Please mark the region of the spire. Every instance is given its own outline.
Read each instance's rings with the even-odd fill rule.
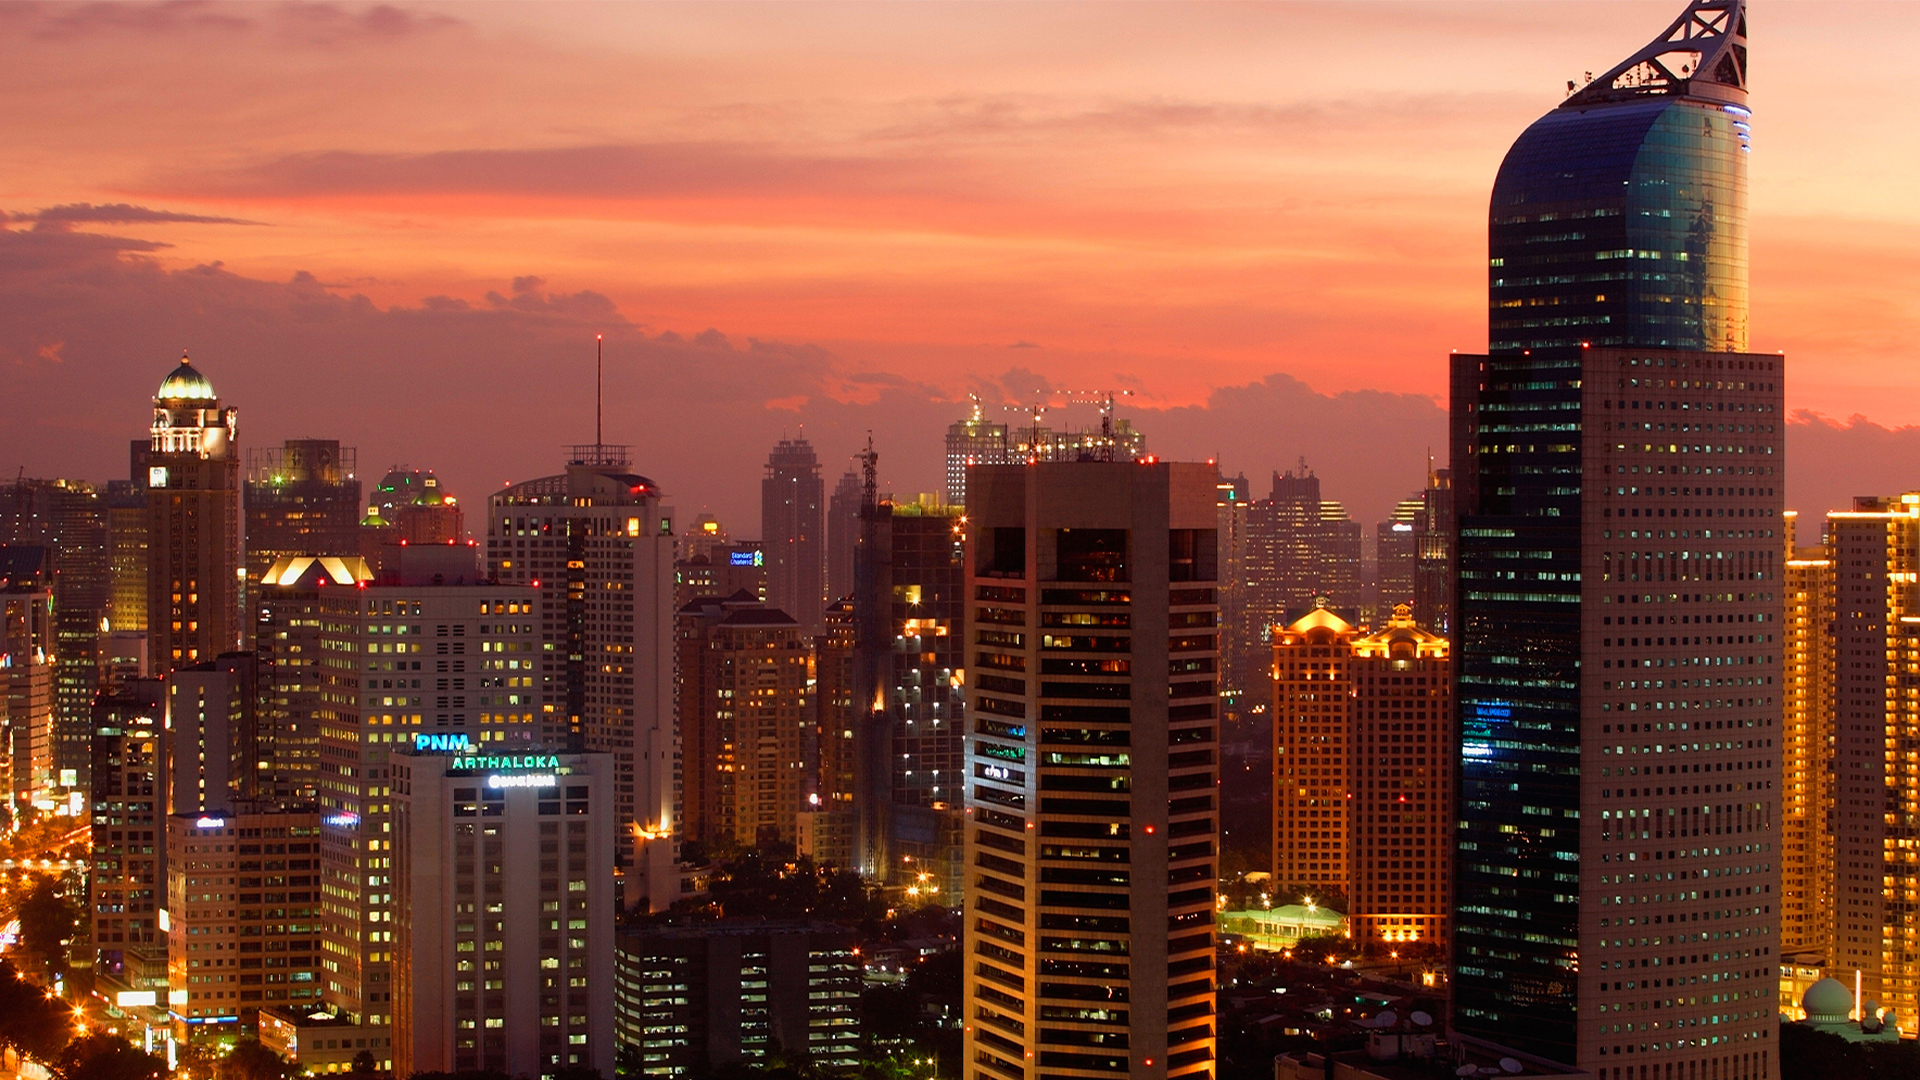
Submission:
[[[1745,102],[1747,58],[1745,0],[1694,0],[1664,33],[1608,71],[1577,89],[1569,82],[1570,95],[1561,108],[1573,108],[1635,100],[1646,97],[1689,96],[1742,106]]]

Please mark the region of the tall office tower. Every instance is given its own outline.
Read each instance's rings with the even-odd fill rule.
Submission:
[[[319,594],[317,627],[307,627],[319,658],[317,794],[323,812],[328,965],[323,1001],[363,1025],[392,1024],[395,896],[390,868],[393,752],[425,742],[476,747],[482,752],[516,752],[539,742],[538,666],[545,642],[534,622],[539,593],[529,587],[503,584],[455,585],[436,583],[431,576],[411,580],[383,578],[349,588],[319,584],[322,562],[308,572]],[[268,578],[285,583],[287,575],[277,563]]]
[[[855,605],[857,649],[854,703],[867,709],[859,756],[860,865],[863,873],[893,883],[936,886],[944,897],[956,897],[964,876],[962,849],[965,748],[966,597],[964,586],[964,521],[960,508],[936,502],[897,502],[889,495],[868,510],[868,542],[862,546],[863,570]]]
[[[762,536],[766,553],[769,604],[793,615],[809,635],[820,632],[825,604],[824,490],[819,463],[811,444],[804,437],[792,440],[781,439],[770,454],[762,484]]]
[[[968,763],[965,1059],[976,1077],[1024,1080],[1036,1069],[1048,1076],[1211,1077],[1214,1073],[1214,884],[1217,867],[1217,551],[1216,470],[1205,464],[1087,462],[975,468],[970,474],[967,594],[976,609],[969,633],[975,664],[967,685],[973,730]]]
[[[813,716],[809,703],[812,674],[812,643],[790,615],[759,603],[743,591],[727,598],[702,596],[677,613],[676,628],[681,682],[678,723],[682,748],[682,835],[688,840],[719,848],[795,840],[810,786],[806,768]]]
[[[859,474],[850,468],[838,481],[829,499],[826,526],[827,553],[826,598],[829,605],[853,594],[855,586],[855,556],[860,536],[864,491]]]
[[[165,853],[166,847],[167,783],[163,680],[132,679],[116,695],[102,696],[95,704],[90,820],[93,866],[91,878],[92,940],[96,953],[93,969],[103,997],[130,1005],[121,994],[145,995],[148,1022],[165,1025],[164,993],[168,988],[167,941],[158,916],[166,901]]]
[[[1376,625],[1383,625],[1398,605],[1404,604],[1411,607],[1415,600],[1417,568],[1419,550],[1418,533],[1425,511],[1424,493],[1417,493],[1396,505],[1389,520],[1376,524],[1376,594],[1370,620]]]
[[[678,827],[675,794],[678,747],[674,729],[673,514],[655,482],[631,472],[626,447],[593,445],[576,447],[565,473],[516,484],[490,497],[486,560],[490,578],[538,587],[540,619],[533,628],[554,650],[540,654],[543,738],[549,743],[612,753],[616,775],[613,790],[624,836],[631,834],[637,845],[626,880],[626,902],[655,897],[662,907],[680,895],[673,864]]]
[[[105,497],[108,531],[108,563],[109,593],[107,616],[109,631],[145,634],[148,628],[147,601],[149,551],[145,485],[145,474],[136,481],[110,481]]]
[[[1785,515],[1784,612],[1781,634],[1782,729],[1779,740],[1783,768],[1780,799],[1782,868],[1781,879],[1780,928],[1782,957],[1796,955],[1801,966],[1825,969],[1832,957],[1835,903],[1833,805],[1834,696],[1836,661],[1833,651],[1836,581],[1834,560],[1824,545],[1796,547],[1797,514],[1790,510]]]
[[[609,753],[535,750],[518,753],[397,754],[393,759],[393,871],[398,950],[393,1075],[479,1070],[517,1076],[552,1076],[570,1067],[614,1075],[615,920],[618,916],[613,855],[629,823],[613,791],[619,776]]]
[[[951,424],[946,432],[946,500],[949,505],[965,507],[967,496],[967,469],[972,466],[1005,464],[1011,462],[1008,425],[985,421],[981,401],[975,396],[968,416]]]
[[[405,541],[408,545],[460,543],[467,539],[463,509],[455,498],[444,489],[433,471],[397,465],[378,482],[368,501],[368,518],[376,523],[375,527],[385,530],[380,542]]]
[[[1920,656],[1920,512],[1920,492],[1887,498],[1856,497],[1854,511],[1828,514],[1827,529],[1836,588],[1831,649],[1834,656],[1832,785],[1833,789],[1834,950],[1828,969],[1850,984],[1857,971],[1863,996],[1911,1017],[1920,1004],[1920,915],[1914,902],[1920,884],[1920,867],[1911,860],[1920,835],[1920,707],[1909,691]]]
[[[237,648],[240,642],[243,559],[236,409],[223,408],[210,382],[184,357],[155,393],[147,482],[148,585],[147,606],[152,668],[157,675]]]
[[[1418,621],[1445,637],[1452,633],[1454,537],[1455,527],[1451,469],[1430,470],[1427,485],[1422,494],[1423,509],[1416,528],[1416,552],[1414,614]]]
[[[1455,1032],[1622,1079],[1627,1070],[1741,1078],[1774,1076],[1779,868],[1782,357],[1746,354],[1744,10],[1739,0],[1698,0],[1658,39],[1535,123],[1509,150],[1490,200],[1490,355],[1452,357],[1452,469],[1459,515],[1456,651],[1461,756],[1451,1017]]]
[[[323,613],[322,599],[330,590],[351,591],[374,580],[372,570],[359,557],[301,556],[280,559],[263,573],[256,587],[256,618],[253,644],[260,671],[260,793],[279,800],[314,800],[320,776],[320,731],[324,715],[335,712],[332,703],[323,707],[326,676],[322,669]]]
[[[317,1005],[325,975],[320,928],[320,815],[312,806],[288,809],[243,801],[165,818],[168,1007],[192,1038],[232,1035],[251,1028],[260,1008],[291,1005],[310,1011]]]
[[[1221,693],[1224,718],[1230,723],[1241,719],[1253,706],[1265,704],[1268,656],[1254,661],[1250,657],[1263,651],[1253,646],[1259,637],[1249,624],[1247,574],[1249,507],[1249,487],[1244,475],[1229,479],[1223,477],[1216,481],[1219,576],[1218,602],[1221,620]]]
[[[356,474],[357,451],[334,440],[286,440],[283,446],[248,450],[245,500],[247,567],[250,588],[276,560],[283,557],[316,554],[344,556],[360,554],[361,486]]]
[[[1266,627],[1286,622],[1315,607],[1316,598],[1326,598],[1332,607],[1356,616],[1362,601],[1360,590],[1361,530],[1338,501],[1322,499],[1320,480],[1303,463],[1300,472],[1274,473],[1271,496],[1253,505],[1249,514],[1249,576],[1253,583],[1251,599]]]
[[[641,928],[619,933],[615,990],[615,1032],[621,1048],[638,1055],[641,1077],[705,1076],[741,1062],[767,1063],[779,1052],[804,1055],[811,1062],[830,1069],[850,1069],[858,1063],[862,964],[857,936],[846,928],[816,922],[727,919],[688,926]]]
[[[815,670],[814,703],[816,714],[815,742],[817,747],[815,780],[799,829],[799,853],[811,856],[817,865],[856,867],[857,804],[861,718],[866,712],[856,695],[857,616],[853,600],[844,598],[827,607],[824,631],[814,641]]]
[[[170,744],[169,814],[195,814],[202,810],[230,808],[238,800],[256,798],[261,788],[260,677],[254,653],[225,653],[212,660],[177,669],[166,678],[166,713]]]
[[[725,541],[703,545],[704,549],[690,556],[683,555],[674,565],[674,598],[676,611],[697,598],[709,596],[729,597],[744,590],[758,602],[765,602],[767,594],[767,572],[765,552],[758,540]]]

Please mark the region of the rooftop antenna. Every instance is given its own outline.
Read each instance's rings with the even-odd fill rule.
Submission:
[[[603,382],[603,334],[596,334],[596,446],[603,445],[602,420]]]

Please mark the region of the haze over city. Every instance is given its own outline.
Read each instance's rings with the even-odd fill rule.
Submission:
[[[433,468],[468,502],[559,459],[559,445],[591,438],[592,335],[607,334],[606,430],[685,514],[709,509],[745,533],[756,527],[752,486],[768,444],[803,427],[833,474],[873,430],[886,490],[938,490],[940,433],[974,391],[1005,421],[1039,389],[1133,388],[1122,406],[1165,458],[1212,458],[1255,482],[1304,456],[1361,521],[1380,520],[1444,452],[1445,354],[1485,348],[1486,189],[1513,135],[1592,67],[1634,48],[1672,3],[1143,5],[9,5],[0,9],[9,168],[0,182],[1,467],[120,476],[125,433],[140,428],[154,371],[185,350],[246,413],[249,444],[320,434],[358,446],[366,474],[400,462]],[[1776,3],[1764,8],[1768,60],[1754,71],[1752,349],[1798,360],[1788,391],[1789,503],[1811,514],[1904,482],[1890,468],[1920,448],[1915,249],[1920,213],[1905,196],[1916,153],[1901,121],[1920,13],[1902,4]],[[1084,405],[1052,417],[1092,423]]]

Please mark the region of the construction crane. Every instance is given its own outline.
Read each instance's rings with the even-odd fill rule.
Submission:
[[[1134,390],[1072,390],[1064,391],[1070,402],[1078,404],[1091,404],[1099,406],[1101,419],[1101,441],[1098,451],[1098,461],[1112,461],[1117,443],[1114,430],[1115,397],[1133,396]]]

